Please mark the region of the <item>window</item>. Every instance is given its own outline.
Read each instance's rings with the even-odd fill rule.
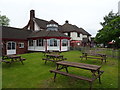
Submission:
[[[48,27],[47,30],[50,31],[48,30],[53,31],[58,31],[58,28],[54,27]]]
[[[35,45],[39,46],[43,46],[43,39],[38,39],[37,42],[37,44]]]
[[[19,48],[24,48],[24,43],[19,43]]]
[[[47,27],[58,27],[58,25],[54,24],[48,24]]]
[[[58,25],[54,24],[48,24],[47,26],[47,30],[56,31],[58,31]]]
[[[33,40],[29,40],[29,46],[33,46]]]
[[[16,47],[16,43],[14,42],[8,42],[7,45],[7,50],[14,50]]]
[[[77,33],[77,37],[80,37],[80,33]]]
[[[63,39],[62,42],[62,46],[68,46],[68,40],[67,39]]]
[[[49,46],[57,46],[57,39],[50,39],[49,44]]]
[[[70,32],[68,32],[68,36],[70,37]]]

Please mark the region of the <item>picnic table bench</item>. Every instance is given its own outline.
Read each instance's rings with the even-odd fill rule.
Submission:
[[[102,71],[100,70],[101,66],[94,65],[81,63],[72,62],[64,61],[59,61],[61,62],[56,62],[57,65],[56,70],[50,70],[51,73],[55,73],[54,76],[54,81],[55,83],[56,76],[57,74],[61,74],[62,75],[67,76],[78,79],[88,81],[90,85],[90,90],[92,87],[92,83],[98,78],[99,78],[99,82],[101,85],[101,75],[102,75],[104,71]],[[89,70],[92,72],[92,78],[90,78],[83,76],[76,75],[74,74],[68,73],[68,69],[67,68],[69,67],[73,67],[82,69]],[[66,72],[62,71],[60,71],[60,70],[65,68],[66,70]],[[61,66],[63,67],[60,67]]]
[[[4,55],[0,61],[3,62],[4,62],[11,65],[13,62],[20,62],[24,65],[23,61],[27,60],[26,59],[21,57],[22,56],[10,55],[5,55],[5,57]],[[9,61],[9,59],[10,59],[10,60]]]
[[[82,56],[80,56],[81,60],[84,58],[86,58],[87,61],[88,58],[93,59],[101,60],[101,64],[104,60],[106,64],[106,55],[104,54],[94,54],[82,53]],[[93,58],[93,56],[94,56],[94,57]]]
[[[45,60],[45,65],[47,61],[57,62],[60,61],[67,60],[67,58],[63,58],[63,55],[50,54],[46,54],[46,58],[41,59],[44,60]]]

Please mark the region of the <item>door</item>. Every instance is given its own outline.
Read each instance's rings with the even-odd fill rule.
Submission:
[[[7,42],[7,55],[16,54],[16,42],[10,41],[11,42]]]

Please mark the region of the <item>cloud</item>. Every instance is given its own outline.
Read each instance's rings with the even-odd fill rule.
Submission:
[[[48,20],[54,19],[56,21],[60,24],[64,24],[65,20],[69,20],[70,23],[78,26],[83,28],[87,31],[93,35],[93,34],[97,33],[97,32],[101,27],[101,25],[99,23],[103,21],[103,17],[109,13],[112,9],[115,12],[119,11],[118,10],[118,1],[120,0],[1,0],[0,4],[1,14],[3,14],[5,15],[11,20],[10,25],[12,26],[21,28],[25,26],[27,23],[29,19],[29,11],[34,8],[36,17],[41,19]]]

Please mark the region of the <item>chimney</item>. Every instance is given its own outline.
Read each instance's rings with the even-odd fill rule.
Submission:
[[[33,21],[35,17],[35,10],[30,10],[30,30],[33,30],[34,32],[35,28],[34,21]]]
[[[69,23],[68,19],[67,21],[66,19],[65,23]]]

